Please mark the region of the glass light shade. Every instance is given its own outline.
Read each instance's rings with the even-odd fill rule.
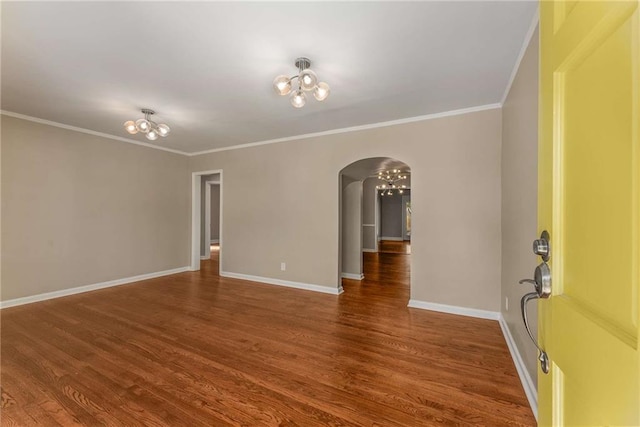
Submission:
[[[306,91],[309,91],[314,89],[317,83],[317,76],[313,71],[309,69],[304,69],[299,75],[300,84],[302,89]]]
[[[166,137],[169,133],[170,132],[170,128],[168,125],[164,124],[159,124],[157,127],[158,134],[162,137]]]
[[[304,93],[300,90],[299,90],[292,94],[290,101],[293,107],[297,108],[301,108],[305,105],[306,101],[306,97]]]
[[[137,130],[146,134],[151,128],[150,122],[145,119],[140,119],[135,122],[135,123]]]
[[[137,127],[135,122],[130,120],[130,121],[125,122],[124,125],[126,131],[131,134],[136,134],[138,131]]]
[[[279,75],[281,76],[276,77],[273,83],[274,89],[278,94],[283,96],[289,94],[292,88],[291,81],[288,76],[284,75]]]
[[[314,91],[314,96],[316,100],[321,101],[325,100],[329,95],[330,93],[330,88],[328,84],[324,82],[319,82],[315,88]]]
[[[150,129],[145,135],[147,139],[152,140],[152,141],[157,139],[158,137],[158,133],[156,129]]]

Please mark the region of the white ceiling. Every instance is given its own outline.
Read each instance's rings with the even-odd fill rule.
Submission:
[[[496,103],[501,101],[537,7],[537,2],[514,1],[430,2],[2,2],[2,65],[1,108],[7,111],[148,143],[142,135],[129,136],[121,126],[126,120],[141,118],[140,107],[156,109],[157,119],[171,125],[171,135],[152,144],[189,153],[330,130],[383,122]],[[320,80],[328,82],[333,92],[323,104],[311,98],[303,109],[293,109],[286,97],[280,97],[272,90],[272,81],[278,74],[295,74],[294,59],[299,56],[308,56]]]

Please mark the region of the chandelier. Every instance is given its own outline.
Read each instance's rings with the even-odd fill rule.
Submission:
[[[146,116],[134,122],[135,121],[130,120],[124,123],[125,130],[131,134],[136,134],[140,132],[144,133],[147,139],[152,140],[156,140],[159,136],[166,137],[170,131],[170,127],[165,123],[158,124],[150,119],[151,115],[155,114],[154,110],[146,109],[142,109],[141,112]]]
[[[318,82],[317,75],[310,69],[311,61],[307,58],[301,57],[296,59],[295,65],[298,69],[298,75],[290,77],[286,75],[281,75],[275,78],[273,85],[277,94],[284,96],[291,93],[290,100],[293,107],[300,108],[304,106],[306,102],[306,97],[305,92],[312,91],[316,100],[323,101],[327,98],[330,92],[329,84],[322,82]],[[297,78],[297,90],[292,91],[292,81]]]
[[[397,183],[407,179],[407,174],[398,169],[394,169],[389,171],[382,171],[378,173],[378,179],[384,181],[384,184],[377,185],[375,189],[381,190],[380,196],[388,195],[391,196],[394,194],[394,190],[397,190],[399,194],[404,194],[404,189],[408,188],[403,184],[401,185]]]

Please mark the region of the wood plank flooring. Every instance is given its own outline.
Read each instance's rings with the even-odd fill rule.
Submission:
[[[497,322],[406,308],[409,297],[409,256],[405,253],[365,253],[365,281],[344,281],[345,294],[336,296],[217,277],[217,251],[210,261],[203,261],[201,272],[183,273],[133,284],[2,310],[1,319],[2,426],[140,425],[163,426],[335,426],[536,425]]]

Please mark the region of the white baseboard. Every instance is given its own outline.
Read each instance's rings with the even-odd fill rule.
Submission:
[[[210,240],[210,244],[215,244],[219,243],[219,239],[212,239],[214,240]]]
[[[411,299],[408,304],[408,307],[436,311],[446,313],[493,320],[499,320],[500,316],[499,312],[490,311],[471,308],[441,304],[437,303],[427,302]]]
[[[209,257],[203,255],[203,256],[200,257],[201,260],[206,260],[210,259],[210,255]]]
[[[385,241],[383,240],[392,241],[404,241],[404,238],[400,237],[390,237],[382,236],[377,239],[380,241]]]
[[[377,251],[378,250],[374,249],[363,248],[362,251],[363,252],[377,253]]]
[[[110,287],[122,285],[140,281],[179,273],[189,271],[189,267],[180,267],[180,268],[145,274],[119,279],[83,286],[56,291],[24,297],[4,301],[0,301],[0,309],[27,304],[82,293]]]
[[[538,410],[537,389],[526,367],[509,329],[504,317],[500,313],[499,323],[512,358],[531,408],[536,420],[538,419]]]
[[[280,286],[306,290],[330,294],[338,295],[344,292],[342,286],[335,288],[325,286],[289,281],[278,279],[256,276],[238,273],[221,271],[219,276],[245,280]]]
[[[343,272],[341,275],[342,278],[354,280],[363,280],[364,278],[364,274],[360,274],[346,273]]]

